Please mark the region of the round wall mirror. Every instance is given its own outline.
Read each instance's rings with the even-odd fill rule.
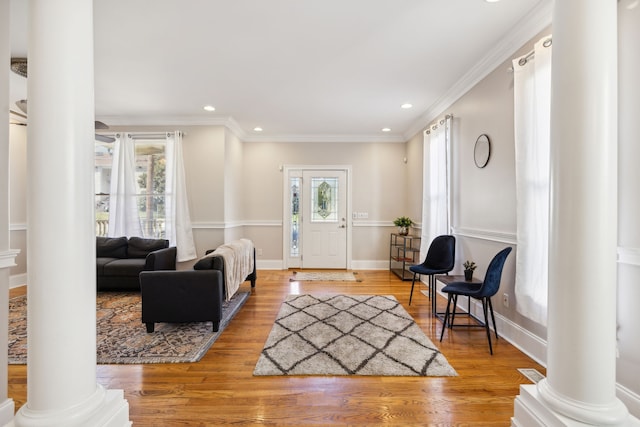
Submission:
[[[479,168],[484,168],[487,164],[490,158],[491,146],[489,137],[484,133],[477,138],[474,149],[474,159],[475,165]]]

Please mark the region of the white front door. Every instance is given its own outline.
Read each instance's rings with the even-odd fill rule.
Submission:
[[[300,241],[301,245],[301,268],[308,268],[347,269],[347,213],[347,183],[345,170],[304,170],[302,176],[303,189],[301,198],[302,216]]]

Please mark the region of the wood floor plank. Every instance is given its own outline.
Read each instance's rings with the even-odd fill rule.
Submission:
[[[123,365],[98,365],[97,382],[111,389],[123,389],[130,406],[130,418],[136,426],[177,426],[262,425],[279,426],[330,425],[474,426],[509,426],[519,385],[530,382],[516,370],[520,368],[534,368],[545,374],[544,369],[503,339],[494,342],[494,356],[489,355],[484,329],[448,329],[440,343],[441,322],[431,316],[431,304],[423,294],[414,292],[412,306],[408,305],[410,282],[404,282],[388,271],[357,271],[359,282],[291,282],[292,271],[258,271],[258,284],[247,302],[200,362],[191,364]],[[394,295],[413,317],[424,332],[438,346],[460,376],[454,377],[253,377],[253,370],[284,298],[297,293],[326,294]],[[8,393],[19,409],[27,399],[27,368],[20,365],[9,365]],[[11,297],[24,293],[24,287],[11,290]],[[438,310],[444,310],[446,301],[438,296]],[[241,289],[251,290],[247,282]]]

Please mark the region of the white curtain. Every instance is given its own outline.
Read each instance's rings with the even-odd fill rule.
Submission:
[[[129,135],[117,134],[115,137],[110,186],[109,217],[108,235],[112,237],[127,236],[142,236],[142,228],[138,212],[136,190],[135,163],[135,147]]]
[[[440,235],[449,234],[450,218],[449,175],[449,155],[451,135],[451,126],[452,120],[451,116],[447,116],[425,132],[423,155],[423,196],[421,246],[421,259],[425,259],[429,247],[434,238]]]
[[[165,227],[166,237],[177,249],[177,261],[182,262],[197,258],[193,236],[187,197],[183,160],[182,139],[182,133],[178,131],[167,134],[166,145],[166,154],[165,215],[166,223]]]
[[[517,246],[515,291],[517,312],[542,325],[547,325],[549,202],[550,104],[551,72],[551,50],[550,36],[542,39],[535,45],[533,56],[513,59],[514,79],[514,95],[517,215]]]

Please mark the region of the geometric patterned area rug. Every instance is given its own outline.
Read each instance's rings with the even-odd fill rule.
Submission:
[[[361,282],[354,275],[358,273],[352,272],[297,272],[293,271],[294,276],[289,279],[291,281],[356,281]]]
[[[98,292],[97,297],[97,364],[188,363],[200,360],[220,335],[231,320],[244,304],[249,296],[249,292],[237,292],[229,302],[224,301],[219,331],[212,332],[212,322],[174,323],[155,323],[155,333],[146,333],[146,327],[141,321],[141,294],[137,292]],[[26,364],[27,360],[27,296],[19,296],[9,300],[9,364]]]
[[[274,375],[358,375],[381,376],[456,376],[457,374],[437,348],[422,331],[412,318],[393,296],[332,295],[316,296],[306,294],[288,296],[283,303],[254,370],[255,376]]]

